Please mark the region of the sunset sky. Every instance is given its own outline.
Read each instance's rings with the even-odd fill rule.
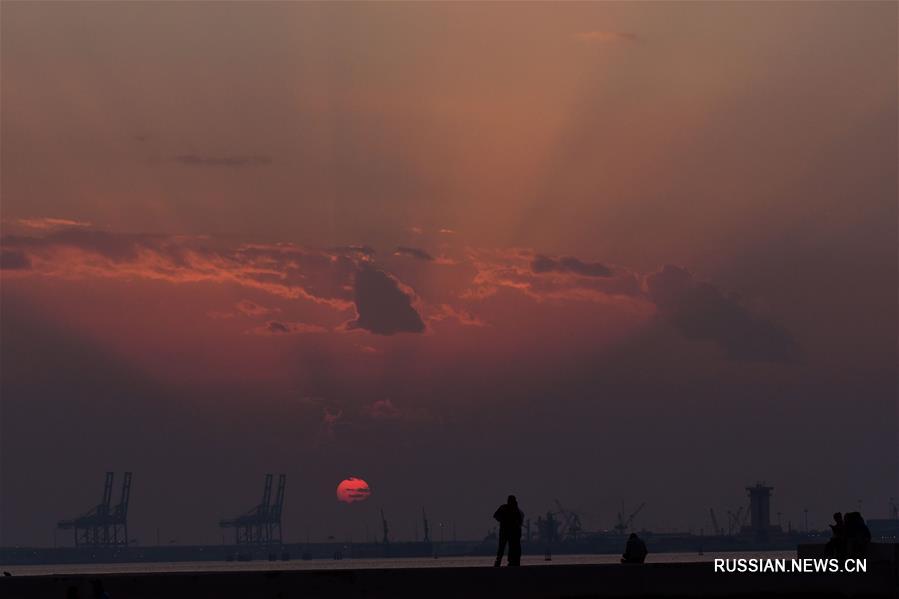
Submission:
[[[145,544],[162,537],[182,543],[221,542],[218,518],[235,515],[259,500],[264,472],[286,473],[285,540],[364,537],[366,523],[374,535],[382,506],[396,538],[410,538],[423,505],[435,521],[456,522],[459,537],[481,538],[492,525],[492,510],[512,492],[530,517],[551,508],[554,498],[581,512],[588,529],[610,528],[619,509],[647,502],[636,524],[664,530],[710,529],[709,506],[722,513],[746,503],[744,487],[761,479],[775,487],[772,509],[798,528],[804,507],[813,526],[823,527],[832,512],[861,508],[865,517],[885,517],[889,498],[899,496],[897,389],[897,3],[544,3],[386,4],[3,2],[0,42],[2,208],[0,237],[0,545],[51,544],[54,523],[98,503],[105,470],[134,471],[131,532]],[[370,483],[370,499],[347,505],[335,501],[335,485],[353,475]]]

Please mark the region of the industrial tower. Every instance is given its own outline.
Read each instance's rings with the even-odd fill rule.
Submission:
[[[273,474],[266,474],[265,479],[262,499],[261,503],[244,514],[231,519],[220,519],[220,528],[235,528],[235,543],[239,545],[259,545],[282,544],[282,530],[281,521],[284,499],[286,480],[286,474],[280,474],[273,504],[272,499],[272,492]]]
[[[756,539],[763,540],[767,539],[768,535],[772,530],[770,522],[770,495],[773,487],[765,485],[765,482],[757,482],[753,487],[746,487],[750,500],[750,524],[748,531],[754,535]],[[777,529],[779,532],[779,527],[772,527]]]
[[[73,530],[75,546],[106,547],[129,546],[127,519],[132,478],[132,472],[125,472],[119,503],[113,507],[111,504],[114,478],[114,472],[106,472],[102,498],[99,504],[81,516],[68,520],[58,521],[58,529]]]

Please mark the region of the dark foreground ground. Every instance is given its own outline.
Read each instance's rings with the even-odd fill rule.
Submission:
[[[886,565],[870,566],[866,574],[726,574],[713,572],[711,563],[691,564],[603,565],[568,565],[494,569],[481,567],[279,572],[177,573],[12,577],[0,578],[0,596],[4,599],[57,598],[93,599],[98,580],[110,599],[297,598],[503,598],[676,597],[897,597],[896,569]]]

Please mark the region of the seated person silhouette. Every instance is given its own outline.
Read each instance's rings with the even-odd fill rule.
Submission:
[[[507,543],[509,548],[507,566],[520,566],[521,548],[520,544],[524,514],[518,507],[517,498],[513,495],[509,495],[506,502],[497,509],[493,516],[499,523],[499,537],[497,554],[494,566],[499,568]]]
[[[833,516],[835,524],[829,525],[832,530],[832,537],[825,546],[825,550],[827,555],[841,559],[845,558],[847,541],[846,536],[846,527],[842,513],[836,512]]]
[[[852,512],[845,515],[845,536],[846,548],[845,553],[847,557],[858,558],[866,556],[868,546],[871,540],[871,533],[864,520],[859,512]]]
[[[648,552],[645,544],[635,533],[631,533],[627,542],[624,554],[622,556],[621,563],[634,564],[640,564],[644,563],[645,558]]]

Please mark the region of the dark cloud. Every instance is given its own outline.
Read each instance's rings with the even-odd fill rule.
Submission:
[[[661,317],[688,338],[713,340],[724,350],[729,358],[738,360],[778,362],[790,362],[798,356],[798,347],[790,333],[780,325],[754,315],[741,305],[736,297],[724,295],[712,285],[695,281],[691,273],[685,269],[667,264],[662,270],[649,276],[647,280],[648,294],[657,306]]]
[[[283,323],[276,321],[270,321],[267,325],[268,330],[273,333],[289,333],[290,330],[288,326]]]
[[[568,256],[556,259],[543,255],[536,255],[531,264],[531,268],[534,273],[546,273],[550,272],[569,273],[587,277],[610,277],[613,273],[608,267],[601,263],[595,262],[585,262],[577,258]]]
[[[293,335],[311,333],[320,333],[327,332],[326,328],[321,326],[298,322],[275,321],[267,321],[265,325],[252,329],[250,333],[261,335]]]
[[[402,246],[398,246],[394,251],[394,255],[405,256],[427,261],[432,261],[435,259],[429,253],[424,250],[418,248]]]
[[[478,272],[472,280],[473,286],[462,294],[462,298],[481,299],[491,296],[501,288],[508,288],[529,296],[538,301],[547,300],[606,301],[612,296],[625,296],[646,299],[642,287],[642,276],[626,268],[618,267],[612,270],[599,263],[590,263],[571,257],[555,259],[526,250],[469,250],[469,259]],[[598,276],[608,271],[608,276]]]
[[[176,161],[188,166],[215,167],[233,167],[256,166],[267,165],[272,163],[272,158],[265,156],[202,156],[189,154],[191,155],[180,155],[175,157]]]
[[[425,325],[419,313],[412,304],[413,298],[411,294],[403,290],[399,281],[387,273],[369,266],[363,266],[355,276],[355,302],[358,318],[349,324],[349,329],[360,328],[376,334],[387,335],[403,332],[420,333],[424,331]]]
[[[2,250],[0,253],[0,270],[25,270],[30,268],[30,261],[24,252],[16,250]]]

